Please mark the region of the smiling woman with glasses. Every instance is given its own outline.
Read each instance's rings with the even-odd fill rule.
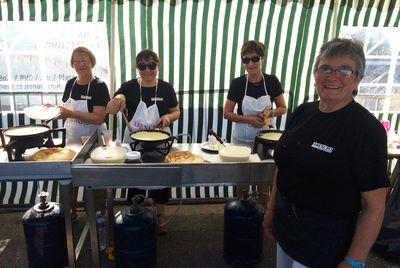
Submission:
[[[277,171],[264,220],[264,232],[266,236],[277,241],[277,267],[365,267],[365,261],[381,227],[385,208],[386,189],[389,185],[387,174],[387,140],[385,130],[375,117],[353,99],[353,94],[364,75],[365,59],[362,44],[352,40],[336,38],[324,44],[321,48],[314,65],[315,86],[320,99],[314,102],[302,104],[293,112],[275,149],[274,155]]]
[[[156,53],[150,50],[146,49],[140,52],[136,57],[136,67],[139,73],[139,78],[124,82],[114,95],[114,98],[107,104],[107,112],[114,114],[120,111],[125,114],[125,107],[127,110],[127,117],[130,122],[131,129],[134,131],[143,130],[151,130],[156,128],[160,128],[170,133],[170,124],[179,118],[180,112],[176,95],[174,88],[168,83],[160,79],[157,79],[160,63],[159,59]],[[170,188],[156,187],[146,188],[134,188],[128,189],[128,201],[131,202],[132,197],[138,194],[145,195],[147,188],[149,191],[149,197],[153,198],[156,204],[158,220],[158,234],[166,234],[166,226],[165,207],[170,195]],[[124,133],[123,143],[128,143],[133,142],[127,127]]]

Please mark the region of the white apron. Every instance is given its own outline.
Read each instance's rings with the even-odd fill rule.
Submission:
[[[247,95],[248,79],[248,75],[246,78],[246,83],[245,92],[241,107],[243,115],[257,115],[265,109],[271,109],[272,105],[271,101],[266,89],[264,74],[262,76],[264,88],[266,95],[262,96],[257,99]],[[232,132],[232,143],[239,144],[244,144],[252,146],[256,135],[258,131],[264,130],[270,127],[266,125],[261,128],[256,128],[247,123],[240,123],[234,122]]]
[[[66,128],[66,137],[68,142],[75,141],[80,141],[80,136],[88,136],[96,129],[101,128],[101,130],[106,129],[105,123],[101,124],[100,126],[95,124],[91,124],[76,118],[67,118],[63,127]],[[68,100],[63,104],[64,107],[70,110],[78,112],[84,112],[89,113],[88,108],[87,99],[81,100],[75,100],[71,98],[72,92],[77,79],[76,78],[72,86]],[[87,88],[86,96],[80,96],[88,98],[89,91],[91,83],[90,81]]]
[[[140,100],[134,115],[130,122],[131,128],[132,126],[133,131],[144,130],[151,130],[156,128],[156,122],[160,119],[159,112],[158,108],[156,104],[157,96],[158,83],[157,81],[155,93],[154,104],[148,107],[144,101],[142,101],[141,87],[141,83],[139,83],[140,96]],[[130,136],[128,128],[125,128],[123,140],[124,143],[129,143],[133,141]],[[147,190],[157,189],[161,189],[166,187],[150,186],[144,187],[134,187],[137,188]],[[163,129],[165,131],[170,132],[169,126]]]

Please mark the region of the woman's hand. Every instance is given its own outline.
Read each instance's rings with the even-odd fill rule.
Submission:
[[[272,228],[273,210],[268,208],[267,207],[264,217],[263,224],[264,236],[269,239],[273,241],[275,241],[275,238],[272,229]]]
[[[256,128],[260,128],[264,126],[264,117],[259,114],[258,115],[252,116],[247,116],[248,118],[248,122],[251,126]]]
[[[167,127],[170,125],[172,120],[171,119],[169,114],[166,114],[162,116],[156,123],[156,127],[162,128]]]
[[[125,97],[118,97],[121,95],[117,95],[117,96],[110,100],[106,108],[106,112],[110,114],[115,114],[120,111],[122,111],[124,110],[126,106],[126,102]]]
[[[60,112],[58,116],[57,115],[57,119],[66,119],[72,117],[72,111],[68,109],[63,106],[59,106],[60,110]]]
[[[273,110],[271,109],[266,109],[261,112],[262,116],[267,117],[274,117],[275,115]]]

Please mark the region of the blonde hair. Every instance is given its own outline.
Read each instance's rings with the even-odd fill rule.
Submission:
[[[72,68],[73,66],[73,57],[75,53],[84,53],[89,56],[91,63],[93,68],[96,64],[96,59],[92,51],[85,47],[83,47],[81,46],[74,49],[71,55],[70,62]]]

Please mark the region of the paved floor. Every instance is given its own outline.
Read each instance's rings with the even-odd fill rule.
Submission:
[[[239,267],[228,265],[223,258],[223,242],[222,238],[223,228],[223,204],[214,204],[210,205],[185,205],[181,206],[176,216],[170,219],[168,233],[158,238],[157,267],[188,267],[193,268],[200,267],[205,268],[210,267]],[[27,262],[21,220],[23,212],[15,212],[13,213],[0,213],[0,267],[27,267]],[[264,241],[264,250],[261,261],[253,267],[275,267],[275,243],[266,239]],[[91,267],[89,240],[87,236],[78,259],[78,267]],[[371,254],[368,260],[368,267],[373,268],[400,267],[400,265],[390,262],[379,257],[377,255]],[[78,241],[79,234],[84,228],[86,217],[84,212],[78,212],[78,220],[74,225],[75,237]],[[103,267],[114,267],[114,263],[107,261],[103,253],[102,260]],[[167,206],[167,214],[172,215],[175,211],[177,206]],[[118,206],[114,209],[117,211],[125,207]]]

